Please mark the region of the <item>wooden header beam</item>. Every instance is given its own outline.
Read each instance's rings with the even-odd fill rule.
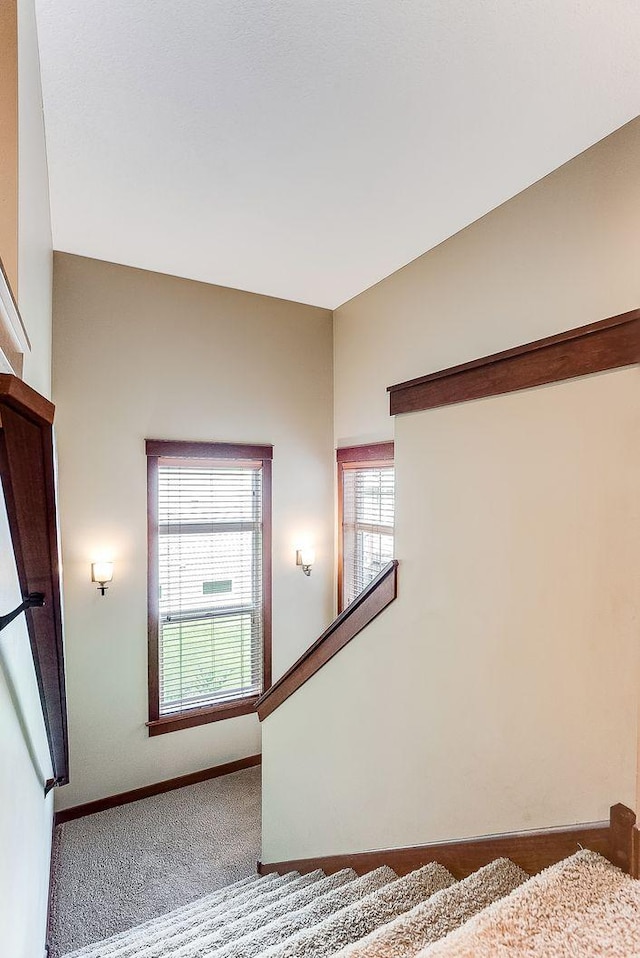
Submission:
[[[395,415],[429,409],[507,393],[640,363],[640,308],[632,311],[511,349],[388,387],[390,395],[390,414]]]

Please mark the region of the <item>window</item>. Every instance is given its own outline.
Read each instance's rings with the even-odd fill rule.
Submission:
[[[271,446],[249,446],[238,444],[146,441],[148,468],[149,580],[149,730],[152,735],[251,712],[259,695],[269,686],[271,663]]]
[[[338,472],[339,546],[338,581],[338,611],[344,610],[393,557],[394,547],[394,444],[390,442],[371,445],[337,449]]]

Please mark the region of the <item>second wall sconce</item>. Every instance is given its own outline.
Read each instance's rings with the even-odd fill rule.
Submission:
[[[302,567],[302,571],[306,576],[310,576],[312,567],[315,562],[315,550],[311,546],[296,550],[296,564]]]
[[[105,584],[112,581],[114,564],[109,561],[96,561],[91,564],[91,581],[97,583],[102,596],[104,596],[108,586]]]

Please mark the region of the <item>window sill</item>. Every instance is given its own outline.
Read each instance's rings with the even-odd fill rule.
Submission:
[[[253,697],[211,707],[191,710],[164,716],[146,723],[149,731],[149,736],[154,736],[240,716],[255,712],[255,707],[258,697]]]

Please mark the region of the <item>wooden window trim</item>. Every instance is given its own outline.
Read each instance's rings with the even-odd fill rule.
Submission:
[[[149,720],[146,724],[149,730],[150,737],[200,725],[254,713],[259,696],[252,696],[243,699],[204,708],[188,710],[181,713],[166,715],[154,720]]]
[[[148,665],[149,719],[147,723],[149,735],[153,736],[252,713],[259,696],[254,696],[178,713],[161,716],[159,706],[159,602],[157,585],[158,571],[158,461],[163,458],[229,459],[262,462],[262,525],[263,629],[263,676],[262,695],[270,688],[272,679],[272,467],[273,447],[269,445],[256,445],[229,443],[146,440],[147,470],[148,582]]]
[[[344,513],[343,490],[343,474],[345,470],[363,467],[371,468],[388,466],[390,462],[393,463],[395,453],[393,440],[379,443],[337,448],[336,452],[337,468],[337,485],[338,558],[337,573],[337,605],[338,615],[343,612],[342,596],[343,590],[343,576],[344,542],[343,523]]]
[[[336,458],[338,463],[348,463],[360,465],[364,464],[368,464],[372,461],[386,461],[394,459],[394,441],[388,441],[379,443],[337,448],[336,453]]]
[[[273,460],[273,446],[237,443],[146,440],[146,452],[147,456],[187,459],[191,458],[257,460]]]

